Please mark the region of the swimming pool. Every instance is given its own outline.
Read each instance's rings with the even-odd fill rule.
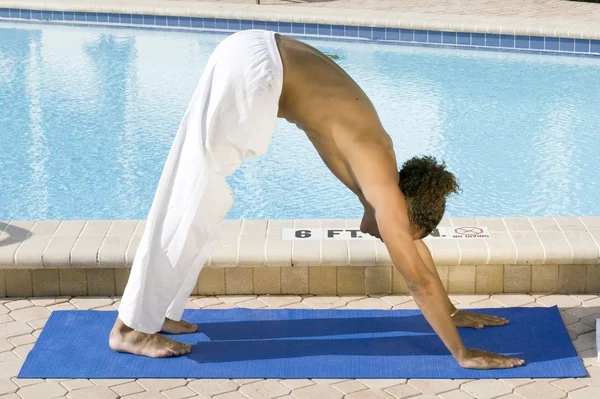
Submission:
[[[0,219],[143,219],[147,214],[170,144],[209,54],[225,35],[194,32],[171,32],[112,28],[0,23],[0,177]],[[414,155],[431,154],[445,160],[460,181],[464,192],[450,198],[447,214],[455,216],[557,216],[600,215],[599,169],[594,162],[600,146],[594,135],[600,131],[600,115],[596,110],[600,89],[600,59],[319,41],[308,41],[325,52],[339,55],[338,61],[370,95],[395,143],[399,162]],[[361,204],[327,170],[303,133],[281,120],[267,155],[243,165],[229,180],[237,200],[228,218],[360,218]]]

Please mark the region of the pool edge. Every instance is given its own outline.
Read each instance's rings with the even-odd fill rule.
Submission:
[[[359,220],[327,219],[300,219],[296,220],[225,220],[217,247],[202,272],[193,294],[217,295],[222,294],[349,295],[404,294],[408,292],[399,273],[394,268],[384,245],[378,241],[327,240],[321,241],[284,241],[281,237],[281,228],[353,228],[358,226]],[[514,218],[456,218],[443,219],[441,226],[486,226],[492,233],[491,239],[426,239],[446,288],[452,294],[541,293],[600,293],[600,217]],[[117,220],[91,221],[3,221],[0,225],[0,296],[120,295],[125,286],[133,258],[145,225],[144,221]]]

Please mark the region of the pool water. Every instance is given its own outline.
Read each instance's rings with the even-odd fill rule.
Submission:
[[[0,23],[0,219],[145,219],[172,140],[210,53],[226,35],[222,34],[10,23]],[[600,59],[543,55],[412,47],[310,40],[311,44],[329,54],[356,79],[375,104],[386,129],[393,138],[399,163],[415,155],[431,154],[443,160],[457,176],[464,190],[448,199],[448,216],[557,216],[600,215],[600,169],[596,163],[600,152],[600,111]],[[228,179],[237,200],[227,218],[359,218],[362,214],[361,204],[326,168],[302,131],[280,120],[267,155],[246,163]]]

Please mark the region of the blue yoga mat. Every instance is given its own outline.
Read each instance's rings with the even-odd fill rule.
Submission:
[[[199,325],[199,333],[184,335],[173,335],[172,338],[193,345],[191,354],[176,358],[154,359],[113,352],[108,345],[108,335],[118,313],[109,311],[54,311],[20,371],[19,378],[341,378],[445,378],[466,379],[489,378],[553,378],[586,376],[585,370],[574,348],[556,307],[548,308],[517,308],[481,309],[477,311],[507,318],[512,322],[508,325],[477,330],[464,328],[459,331],[467,346],[522,357],[527,361],[525,366],[513,369],[484,371],[460,368],[418,310],[315,310],[293,309],[258,310],[242,309],[220,310],[185,310],[185,319]]]

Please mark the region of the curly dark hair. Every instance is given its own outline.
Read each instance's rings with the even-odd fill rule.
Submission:
[[[438,163],[434,157],[426,156],[422,157],[415,157],[405,162],[399,172],[399,186],[406,199],[411,224],[421,232],[421,238],[426,237],[435,229],[442,219],[445,209],[447,196],[453,193],[458,193],[460,189],[455,176],[447,170],[444,162]]]

